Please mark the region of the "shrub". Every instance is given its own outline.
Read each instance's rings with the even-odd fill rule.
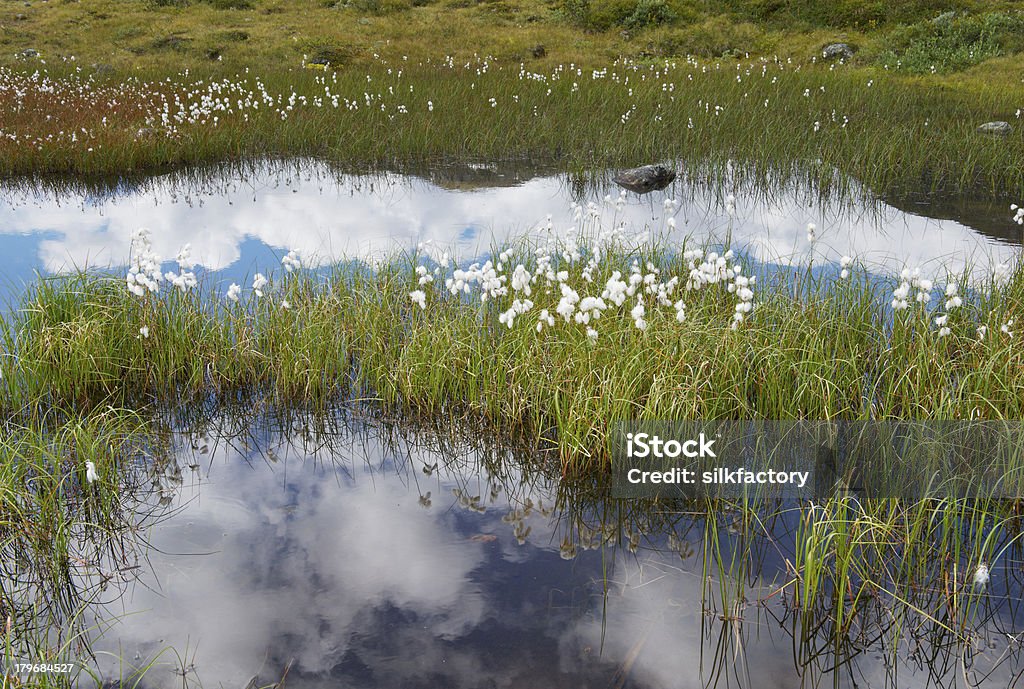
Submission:
[[[767,22],[791,27],[794,23],[818,27],[844,28],[849,27],[869,27],[918,21],[922,17],[933,17],[945,11],[966,9],[966,0],[901,0],[897,2],[886,0],[726,0],[723,4],[735,16],[759,22]]]
[[[572,23],[582,28],[597,31],[605,31],[616,28],[621,28],[635,31],[647,28],[669,25],[682,21],[694,21],[699,13],[687,4],[665,0],[590,0],[564,0],[561,13]]]
[[[886,38],[885,45],[876,58],[879,63],[892,65],[899,63],[902,69],[915,73],[926,73],[931,71],[950,72],[964,69],[994,57],[1024,51],[1024,13],[1013,12],[959,16],[944,14],[932,20],[917,23],[897,29]]]
[[[670,23],[675,20],[676,15],[664,0],[639,0],[631,13],[622,22],[622,26],[630,30],[637,30],[652,26],[658,26]]]
[[[378,16],[382,16],[406,10],[412,6],[411,0],[349,0],[345,6],[361,14],[366,14]]]
[[[228,9],[251,9],[253,6],[251,0],[202,0],[217,9],[227,10]]]
[[[307,48],[307,62],[311,64],[329,64],[333,66],[338,66],[346,64],[352,59],[352,51],[349,49],[329,44],[314,44]]]

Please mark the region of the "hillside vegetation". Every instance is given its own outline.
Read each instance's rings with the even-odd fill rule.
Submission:
[[[231,70],[243,68],[299,68],[305,59],[341,65],[373,61],[375,55],[416,60],[452,55],[460,60],[479,54],[510,61],[596,63],[623,56],[635,59],[693,56],[705,58],[775,55],[802,61],[817,57],[824,44],[845,41],[856,50],[855,63],[926,73],[951,73],[990,61],[989,72],[1008,73],[1017,66],[1024,43],[1024,2],[982,2],[974,0],[911,0],[903,3],[868,0],[724,0],[407,0],[58,0],[30,2],[4,0],[0,5],[0,64],[18,63],[24,50],[37,51],[46,60],[74,57],[81,63],[119,70],[216,66]]]

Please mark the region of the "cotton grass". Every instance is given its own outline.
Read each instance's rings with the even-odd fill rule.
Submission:
[[[15,409],[45,401],[92,405],[109,400],[192,399],[215,395],[261,394],[277,401],[325,406],[354,394],[421,414],[459,411],[557,442],[566,463],[579,471],[604,464],[607,421],[618,418],[707,419],[1019,418],[1024,414],[1022,357],[1012,342],[1024,300],[1024,286],[1018,266],[1004,266],[984,280],[910,268],[893,277],[870,274],[855,257],[835,257],[832,267],[769,267],[753,263],[728,246],[658,244],[648,228],[626,228],[602,216],[602,208],[578,206],[575,226],[557,228],[546,220],[521,240],[466,261],[432,245],[370,265],[351,262],[325,272],[303,269],[297,255],[286,253],[281,270],[260,273],[247,289],[234,282],[226,288],[200,276],[194,289],[159,289],[167,280],[139,234],[132,282],[86,273],[39,281],[29,289],[21,309],[3,325],[6,356],[0,408]]]

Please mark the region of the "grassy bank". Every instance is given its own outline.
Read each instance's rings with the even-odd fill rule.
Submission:
[[[533,2],[418,2],[138,1],[92,2],[9,8],[0,26],[0,110],[0,175],[120,175],[242,158],[316,156],[356,169],[408,167],[438,159],[545,159],[569,170],[592,170],[669,159],[681,160],[696,178],[726,179],[728,160],[767,184],[781,177],[808,178],[825,185],[854,177],[879,194],[934,190],[1024,195],[1024,146],[1018,122],[1024,91],[1018,75],[1024,60],[1024,3],[918,2],[887,6],[877,3],[753,3],[737,0],[718,6],[674,0]],[[840,39],[855,52],[840,63],[823,60],[821,48]],[[1007,137],[980,134],[977,125],[1000,119],[1016,126]]]
[[[490,54],[502,61],[577,62],[608,61],[618,57],[679,57],[689,54],[710,58],[747,54],[777,54],[804,62],[830,42],[845,40],[857,50],[857,62],[871,64],[890,52],[913,68],[958,69],[999,56],[1014,55],[1022,48],[1012,21],[1024,4],[1016,0],[919,0],[888,4],[870,0],[761,2],[754,0],[729,0],[715,3],[698,0],[87,0],[71,3],[8,3],[0,9],[0,64],[13,62],[22,50],[34,49],[53,59],[74,55],[83,65],[100,64],[124,71],[156,68],[166,72],[214,62],[234,70],[296,64],[305,55],[341,66],[367,63],[374,54],[423,60],[445,49],[462,61],[475,54]],[[963,54],[967,64],[943,59]]]
[[[345,397],[367,397],[415,413],[485,417],[505,428],[556,441],[566,464],[585,471],[602,464],[606,426],[616,419],[934,419],[1019,418],[1024,414],[1020,353],[1013,332],[1024,319],[1024,275],[1019,267],[1004,267],[986,279],[912,272],[890,278],[873,277],[851,257],[817,257],[823,268],[784,268],[768,273],[721,249],[685,246],[676,251],[610,232],[584,240],[550,234],[494,252],[488,261],[467,265],[428,247],[419,255],[394,257],[373,268],[361,263],[343,264],[325,275],[296,268],[294,253],[286,257],[284,268],[254,276],[252,287],[199,284],[186,257],[177,272],[161,275],[145,234],[136,237],[128,283],[123,276],[83,274],[40,280],[25,296],[16,315],[5,323],[1,405],[9,411],[68,404],[94,408],[111,402],[128,405],[263,393],[270,401],[325,406]]]
[[[693,179],[729,183],[739,174],[769,185],[796,179],[832,189],[854,178],[878,193],[939,190],[1002,195],[1024,193],[1024,135],[1019,127],[1005,137],[977,132],[978,125],[995,119],[1017,123],[1024,92],[1019,82],[988,82],[959,87],[937,85],[928,77],[908,77],[892,70],[800,65],[776,57],[710,62],[693,59],[652,63],[621,61],[586,68],[562,64],[536,72],[530,66],[478,57],[463,63],[442,59],[423,64],[382,58],[360,69],[309,69],[224,74],[209,70],[171,77],[157,73],[124,79],[103,77],[67,66],[0,70],[0,109],[4,114],[0,150],[0,174],[42,177],[55,174],[116,176],[221,160],[286,156],[316,156],[355,169],[412,167],[440,159],[539,159],[579,172],[674,158]]]

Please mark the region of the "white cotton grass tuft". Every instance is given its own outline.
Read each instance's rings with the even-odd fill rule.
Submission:
[[[295,250],[290,250],[282,260],[282,264],[286,271],[290,273],[301,268],[302,264],[298,254]]]
[[[175,287],[184,292],[196,287],[198,283],[196,276],[192,269],[195,265],[191,257],[191,244],[186,243],[179,252],[176,259],[178,264],[179,274],[172,271],[166,272],[163,277]]]
[[[150,230],[146,228],[140,228],[133,233],[131,243],[131,262],[125,279],[127,290],[136,296],[143,297],[148,293],[154,293],[159,291],[159,283],[165,278],[160,269],[160,259],[153,250],[150,238]]]
[[[142,339],[148,339],[150,334],[150,330],[148,326],[142,326],[139,330],[139,334]]]
[[[422,290],[416,290],[409,293],[409,296],[413,303],[420,306],[421,310],[425,310],[426,306],[426,293]]]
[[[979,589],[984,589],[988,584],[990,580],[990,570],[986,563],[980,563],[974,572],[972,580],[974,588]]]
[[[264,295],[264,289],[269,282],[267,278],[261,273],[257,273],[255,276],[252,287],[257,297],[261,299]]]
[[[95,464],[91,461],[87,460],[85,463],[86,467],[86,478],[88,483],[91,484],[97,481],[99,477]]]
[[[850,271],[849,269],[853,262],[853,258],[848,255],[843,255],[840,260],[840,279],[845,280],[850,277]]]
[[[952,282],[946,285],[945,294],[946,297],[945,308],[947,312],[962,306],[962,298],[958,295],[959,287],[957,283]]]
[[[241,287],[235,283],[231,283],[225,297],[234,303],[238,303],[241,292]]]

